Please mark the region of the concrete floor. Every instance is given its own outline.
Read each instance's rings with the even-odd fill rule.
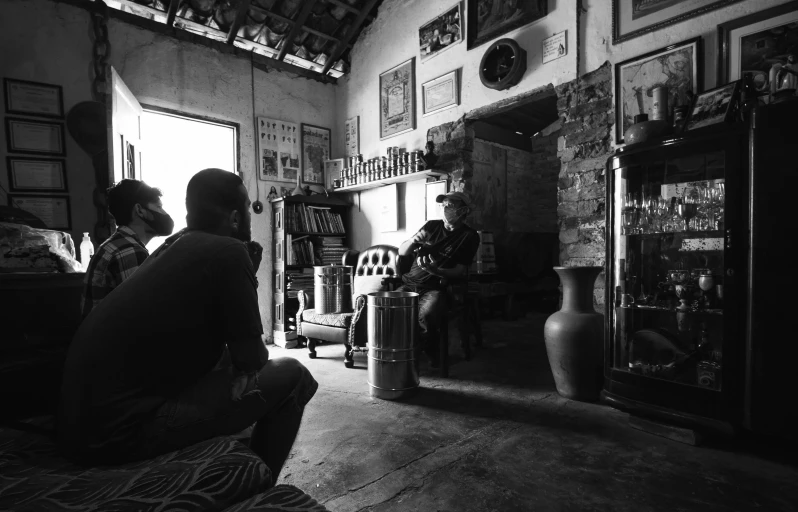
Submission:
[[[369,397],[365,354],[357,354],[355,370],[343,366],[343,345],[321,344],[316,361],[307,358],[307,350],[270,347],[272,357],[294,356],[308,366],[321,386],[307,408],[300,433],[278,483],[297,485],[333,511],[563,511],[567,510],[648,511],[777,511],[798,510],[798,468],[776,458],[723,446],[694,447],[630,428],[627,414],[602,405],[576,402],[561,398],[555,390],[541,335],[546,316],[532,313],[517,321],[484,320],[485,344],[468,363],[454,350],[450,379],[438,378],[423,360],[421,389],[416,397],[397,403]]]

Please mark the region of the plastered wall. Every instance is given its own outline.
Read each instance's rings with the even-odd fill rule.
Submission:
[[[252,201],[256,198],[254,131],[251,70],[249,59],[221,53],[213,49],[152,32],[112,18],[108,24],[112,49],[110,62],[140,102],[191,114],[210,117],[240,124],[240,169]],[[91,26],[88,12],[73,6],[48,0],[3,0],[0,6],[0,76],[62,85],[66,112],[78,102],[91,100]],[[335,87],[276,71],[268,73],[255,69],[255,114],[323,126],[335,127]],[[76,238],[83,231],[91,231],[96,220],[92,197],[94,178],[91,160],[67,133],[66,138],[68,178],[72,212],[72,237]],[[253,237],[265,246],[265,256],[258,273],[260,305],[265,334],[271,338],[271,245],[271,211],[265,197],[270,188],[260,181],[260,197],[267,207],[262,215],[253,215]],[[6,145],[4,141],[0,145],[0,160],[5,165]],[[7,172],[0,173],[0,182],[7,189]],[[174,151],[202,151],[202,147],[188,147]],[[4,128],[0,128],[0,142],[5,140]]]
[[[340,80],[336,98],[336,126],[343,127],[345,119],[360,115],[361,152],[366,158],[383,155],[388,146],[405,147],[410,150],[422,149],[429,129],[456,120],[471,111],[549,84],[557,86],[577,78],[576,59],[577,0],[549,0],[549,14],[543,19],[501,36],[515,38],[527,52],[527,72],[519,84],[505,91],[496,91],[485,88],[478,78],[478,67],[488,43],[468,51],[465,40],[422,64],[419,60],[418,27],[456,4],[451,0],[384,0],[375,21],[361,36],[352,49],[352,72]],[[612,45],[612,0],[581,0],[586,10],[581,19],[580,76],[596,69],[608,60],[612,64],[701,35],[704,43],[704,89],[715,87],[717,48],[717,25],[750,13],[783,3],[787,0],[744,0],[616,45]],[[379,74],[411,57],[416,57],[416,98],[420,98],[421,84],[454,69],[463,67],[460,106],[425,117],[421,117],[421,107],[417,106],[417,129],[385,140],[379,139]],[[387,234],[378,232],[362,213],[354,212],[352,216],[353,227],[358,233],[355,240],[358,249],[377,243],[389,243],[409,237],[417,227],[408,221],[407,230]],[[565,30],[567,34],[568,55],[543,65],[540,52],[543,39]],[[334,154],[344,155],[343,133],[338,129],[334,134]],[[423,187],[409,186],[399,194],[423,193]],[[363,191],[360,199],[366,204],[374,191]],[[417,203],[413,197],[399,197],[408,205]]]

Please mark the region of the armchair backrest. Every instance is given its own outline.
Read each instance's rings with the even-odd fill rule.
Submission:
[[[400,274],[398,267],[398,248],[390,245],[376,245],[366,249],[361,252],[353,251],[348,251],[344,256],[344,265],[349,265],[353,267],[353,273],[356,280],[358,277],[371,276],[396,277]]]

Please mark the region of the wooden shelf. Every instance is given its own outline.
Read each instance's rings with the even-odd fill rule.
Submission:
[[[423,178],[444,176],[446,173],[440,170],[432,169],[382,179],[360,184],[343,187],[335,189],[335,192],[350,192],[376,188],[387,185],[397,183],[419,180]]]

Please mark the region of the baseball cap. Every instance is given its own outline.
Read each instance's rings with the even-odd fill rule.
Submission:
[[[456,200],[460,201],[469,208],[473,209],[473,204],[470,198],[466,193],[462,192],[448,192],[450,193],[438,195],[436,198],[436,203],[441,203],[445,198],[449,198],[451,200]]]

